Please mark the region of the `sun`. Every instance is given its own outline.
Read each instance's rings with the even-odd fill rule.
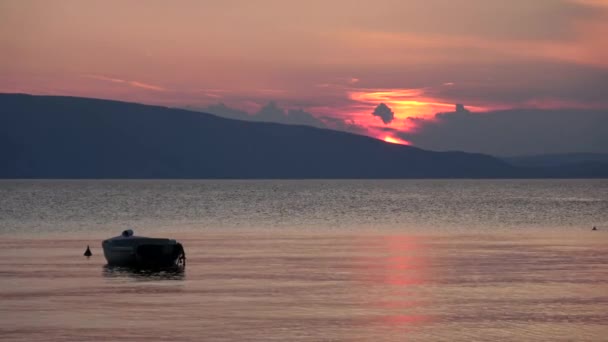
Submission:
[[[410,143],[404,140],[397,138],[396,138],[389,136],[385,136],[383,140],[388,143],[404,145],[410,145]]]

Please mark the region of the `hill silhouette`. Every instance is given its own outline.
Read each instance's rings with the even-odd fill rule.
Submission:
[[[432,152],[413,147],[390,144],[371,138],[348,133],[310,127],[234,120],[203,113],[163,107],[97,99],[55,96],[36,96],[21,94],[0,94],[0,178],[175,178],[455,178],[568,177],[608,176],[608,168],[604,164],[588,169],[584,167],[564,171],[541,168],[534,169],[517,167],[491,156],[459,152]]]
[[[549,166],[562,166],[585,163],[589,164],[594,162],[601,163],[608,163],[608,153],[566,153],[562,154],[555,154],[533,155],[506,157],[502,158],[502,159],[513,165],[518,166],[544,167]]]

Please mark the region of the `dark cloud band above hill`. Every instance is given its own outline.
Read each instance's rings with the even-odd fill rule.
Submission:
[[[513,109],[478,113],[469,111],[462,105],[455,105],[455,111],[436,114],[434,120],[420,119],[409,119],[417,128],[411,132],[401,131],[393,127],[381,126],[367,127],[360,126],[340,118],[314,115],[304,110],[285,110],[272,101],[252,114],[221,104],[213,105],[199,110],[225,117],[242,120],[276,122],[286,124],[306,125],[315,127],[339,130],[358,134],[369,135],[369,128],[404,139],[421,148],[435,150],[456,150],[504,156],[557,153],[584,152],[608,153],[608,110],[562,109],[543,110],[539,109]]]
[[[399,134],[421,148],[436,150],[459,150],[471,152],[478,152],[496,155],[517,155],[580,152],[591,152],[604,153],[608,152],[608,110],[588,110],[566,109],[556,110],[516,109],[479,113],[474,113],[461,109],[453,112],[436,114],[434,121],[413,119],[419,127],[415,133]]]
[[[364,134],[365,131],[359,127],[345,120],[338,118],[322,116],[316,116],[302,109],[285,109],[276,104],[275,102],[271,101],[254,113],[250,114],[245,111],[229,107],[222,103],[212,105],[202,108],[195,109],[223,117],[240,120],[270,122],[293,125],[301,125],[345,131],[358,134]]]

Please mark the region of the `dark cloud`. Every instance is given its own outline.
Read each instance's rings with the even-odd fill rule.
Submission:
[[[464,106],[463,104],[456,104],[456,108],[455,109],[457,113],[469,112]]]
[[[291,122],[302,125],[306,125],[324,128],[326,127],[326,123],[312,115],[312,114],[301,109],[289,109],[287,113],[288,122],[284,123],[291,123]]]
[[[608,86],[608,69],[564,63],[538,62],[528,62],[503,65],[499,67],[479,66],[463,69],[461,74],[446,71],[445,77],[455,82],[454,86],[444,87],[439,87],[430,91],[430,94],[445,99],[459,99],[463,101],[520,104],[542,99],[559,99],[567,103],[573,103],[604,104],[608,103],[605,90]]]
[[[285,110],[272,101],[253,114],[246,113],[248,112],[229,107],[222,103],[208,106],[208,107],[195,109],[205,112],[228,118],[241,120],[254,121],[271,122],[294,125],[301,125],[345,131],[358,134],[364,134],[365,132],[362,128],[356,125],[352,122],[337,118],[325,116],[321,116],[317,117],[310,113],[302,109],[293,109]]]
[[[345,120],[338,118],[326,116],[321,116],[319,119],[325,123],[327,128],[348,132],[361,135],[366,135],[367,131],[360,126],[356,125],[353,121]]]
[[[369,127],[358,126],[355,122],[327,116],[316,116],[302,109],[287,110],[272,102],[252,114],[220,104],[210,106],[200,110],[228,118],[255,121],[264,121],[312,126],[349,132],[364,135],[369,134],[369,130],[382,131],[411,142],[417,147],[438,151],[455,150],[483,153],[502,156],[528,155],[535,154],[588,152],[608,154],[608,110],[588,110],[566,109],[547,110],[535,109],[516,109],[495,111],[484,113],[471,112],[462,104],[455,105],[454,111],[436,114],[433,120],[418,118],[409,118],[418,128],[410,133],[380,124]],[[386,108],[381,111],[386,115]]]
[[[272,100],[255,113],[251,114],[245,111],[229,107],[222,103],[215,104],[202,108],[189,108],[217,115],[222,117],[241,120],[254,121],[271,122],[296,125],[305,125],[317,127],[326,128],[327,126],[322,120],[318,119],[310,113],[300,109],[294,109],[286,110],[282,108]]]
[[[243,120],[250,120],[250,116],[247,112],[232,108],[227,106],[223,103],[217,103],[219,104],[214,104],[204,108],[187,107],[187,109],[195,110],[213,114],[223,117],[232,119]]]
[[[460,106],[453,112],[436,114],[434,121],[413,119],[419,128],[415,133],[403,134],[399,135],[419,147],[434,150],[458,150],[470,152],[478,152],[504,156],[538,154],[583,152],[608,153],[608,110],[587,110],[565,109],[557,110],[517,109],[478,113],[471,112]]]
[[[384,103],[380,103],[374,110],[372,114],[374,116],[380,117],[382,120],[384,124],[388,124],[392,122],[394,119],[394,114],[392,110],[385,104]]]
[[[284,109],[279,107],[275,102],[271,101],[260,109],[260,110],[251,117],[257,121],[287,123],[288,119],[289,119]],[[299,124],[299,122],[293,122],[293,124]]]

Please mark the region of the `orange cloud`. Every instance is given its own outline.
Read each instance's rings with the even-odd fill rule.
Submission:
[[[447,101],[432,95],[435,89],[430,87],[422,88],[358,88],[336,87],[344,92],[349,102],[340,108],[308,108],[314,112],[324,112],[329,116],[337,116],[357,127],[360,133],[391,143],[409,145],[411,143],[398,135],[402,133],[416,133],[421,120],[409,120],[415,118],[433,122],[437,113],[454,111],[455,105],[453,100]],[[394,119],[383,124],[378,118],[373,115],[374,109],[382,102],[394,112]],[[495,108],[478,105],[471,105],[467,103],[467,108],[476,112],[484,112]],[[438,86],[454,86],[453,81]]]
[[[452,111],[454,107],[454,103],[450,102],[445,102],[440,99],[434,98],[426,94],[428,89],[422,88],[416,88],[412,89],[365,89],[353,90],[348,92],[348,98],[356,103],[350,110],[357,122],[367,127],[377,124],[371,114],[376,106],[381,103],[385,103],[394,112],[395,120],[390,123],[390,127],[404,131],[411,131],[415,129],[415,123],[407,118],[421,118],[432,120],[436,113],[443,112]],[[475,111],[486,111],[488,108],[477,106],[466,106]],[[384,139],[384,135],[378,138]]]
[[[423,89],[383,89],[379,90],[371,90],[351,91],[348,95],[351,100],[358,102],[362,104],[367,104],[371,107],[385,102],[395,113],[396,118],[400,119],[404,119],[408,117],[429,116],[439,111],[443,111],[448,108],[453,106],[453,104],[442,103],[430,98],[426,97]]]

